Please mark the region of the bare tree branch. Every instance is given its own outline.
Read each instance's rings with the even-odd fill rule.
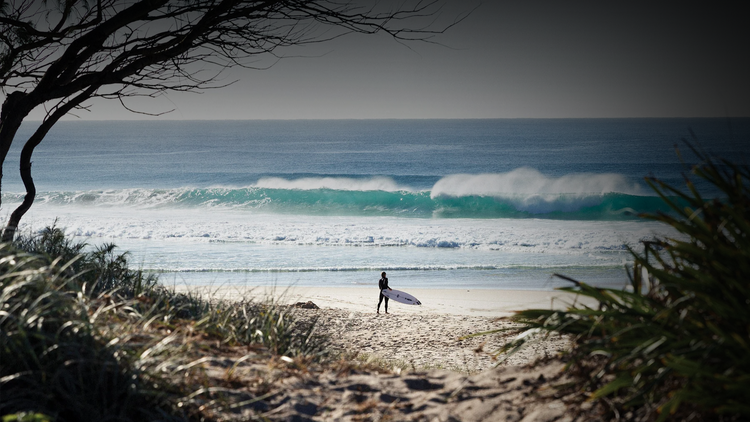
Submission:
[[[196,91],[227,86],[218,79],[224,69],[231,67],[266,68],[261,60],[277,61],[285,48],[329,41],[350,33],[372,34],[385,32],[398,42],[422,41],[433,42],[432,37],[459,22],[465,14],[443,25],[438,24],[443,0],[402,0],[396,9],[362,0],[95,0],[2,0],[0,11],[0,89],[7,95],[0,114],[0,183],[2,178],[2,165],[20,125],[35,107],[54,104],[44,121],[24,146],[21,161],[21,174],[28,193],[24,202],[13,214],[2,238],[11,239],[16,226],[33,201],[35,189],[31,175],[31,155],[51,127],[63,116],[92,98],[117,99],[128,111],[139,112],[125,105],[125,98],[135,96],[154,96],[166,91]]]

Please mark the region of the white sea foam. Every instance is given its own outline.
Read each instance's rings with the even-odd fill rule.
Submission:
[[[167,205],[179,202],[180,196],[192,190],[189,188],[165,189],[128,188],[130,189],[115,189],[68,192],[39,192],[34,203],[38,204],[92,206],[131,206],[150,207]]]
[[[275,213],[244,206],[256,190],[270,189],[305,190],[319,189],[401,191],[406,190],[391,179],[374,177],[367,179],[341,178],[309,178],[293,180],[265,177],[255,186],[242,188],[216,187],[201,189],[130,189],[44,194],[22,221],[22,231],[37,230],[59,221],[68,234],[83,237],[91,244],[113,242],[132,252],[136,262],[146,268],[177,274],[207,274],[202,280],[214,274],[274,274],[270,279],[298,280],[291,273],[344,274],[337,279],[359,280],[358,272],[367,273],[383,270],[456,274],[455,271],[528,273],[527,267],[538,277],[548,268],[612,268],[620,266],[629,259],[627,247],[639,248],[640,240],[674,234],[657,223],[638,221],[563,220],[499,218],[401,218],[393,216],[333,215],[329,216]],[[531,169],[520,169],[506,174],[460,175],[447,176],[434,185],[433,195],[477,195],[514,197],[517,208],[533,211],[565,209],[569,195],[571,208],[578,208],[588,200],[585,194],[613,192],[637,192],[639,187],[630,185],[618,175],[571,175],[556,179],[546,177]],[[6,196],[3,205],[12,210],[19,201],[20,197]],[[311,280],[324,281],[328,276],[316,275]],[[545,195],[556,196],[550,206]],[[404,197],[425,195],[405,193]],[[492,286],[497,279],[486,281]],[[437,278],[424,276],[432,282]]]
[[[595,221],[528,219],[441,219],[353,216],[318,216],[254,213],[243,209],[151,207],[129,205],[103,208],[78,201],[73,204],[37,203],[23,220],[21,230],[27,232],[41,229],[58,221],[68,234],[77,236],[91,244],[112,242],[131,252],[132,261],[146,270],[167,271],[175,282],[203,283],[223,281],[279,283],[364,283],[370,275],[384,270],[410,273],[409,282],[456,286],[461,283],[489,287],[520,280],[536,288],[545,288],[550,274],[565,270],[608,268],[614,272],[629,260],[626,246],[639,248],[639,241],[658,235],[672,234],[656,223],[636,221]],[[463,281],[455,281],[461,271],[472,273]],[[4,205],[11,209],[17,204],[8,201]]]
[[[606,251],[623,251],[627,245],[637,247],[640,240],[665,233],[660,224],[637,221],[565,221],[526,219],[407,219],[392,217],[338,217],[250,214],[233,210],[175,209],[112,208],[105,212],[97,207],[66,206],[39,204],[22,221],[26,229],[39,229],[54,222],[59,217],[69,233],[85,237],[107,239],[167,239],[187,241],[240,242],[269,245],[377,247],[411,247],[435,249],[460,249],[572,255]]]
[[[506,173],[486,174],[456,174],[443,177],[433,187],[431,193],[433,198],[443,195],[457,197],[476,195],[510,198],[533,202],[557,200],[560,195],[580,196],[613,193],[621,193],[633,195],[643,195],[644,191],[639,185],[630,182],[622,175],[613,173],[593,174],[585,173],[565,175],[557,178],[546,176],[537,170],[529,167],[522,167]]]
[[[394,180],[388,177],[374,177],[361,179],[341,177],[322,177],[291,179],[293,180],[275,177],[266,177],[260,179],[254,186],[256,187],[274,189],[286,189],[307,190],[326,189],[346,191],[386,191],[390,192],[409,191],[408,187],[398,185]]]

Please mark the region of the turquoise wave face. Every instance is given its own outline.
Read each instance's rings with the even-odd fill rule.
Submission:
[[[311,215],[386,216],[422,218],[535,218],[577,220],[621,220],[636,219],[639,213],[670,212],[668,207],[660,197],[612,193],[588,195],[568,194],[490,196],[477,195],[431,197],[431,191],[412,192],[408,191],[370,191],[323,189],[311,189],[307,190],[250,187],[246,188],[156,189],[134,189],[101,191],[41,193],[36,200],[53,205],[92,206],[113,206],[199,208],[221,208],[252,212]],[[3,203],[20,202],[21,195],[4,195]]]

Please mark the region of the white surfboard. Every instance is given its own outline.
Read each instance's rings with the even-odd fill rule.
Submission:
[[[383,289],[381,292],[386,297],[390,299],[401,303],[415,305],[421,305],[421,302],[415,297],[409,294],[402,291],[396,290]]]

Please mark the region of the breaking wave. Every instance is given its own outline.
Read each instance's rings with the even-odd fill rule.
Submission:
[[[644,194],[642,188],[617,174],[573,174],[555,178],[548,177],[533,169],[521,168],[507,173],[472,175],[460,174],[445,176],[435,183],[431,189],[419,190],[400,185],[388,177],[332,177],[287,179],[275,177],[262,178],[255,184],[244,187],[229,187],[150,189],[140,188],[112,190],[39,193],[36,201],[52,205],[95,206],[105,207],[124,206],[143,208],[221,208],[266,213],[318,215],[384,216],[427,218],[533,218],[587,220],[614,220],[631,219],[644,212],[668,211],[668,207],[659,197]],[[18,202],[23,196],[19,194],[3,194],[4,203]]]

